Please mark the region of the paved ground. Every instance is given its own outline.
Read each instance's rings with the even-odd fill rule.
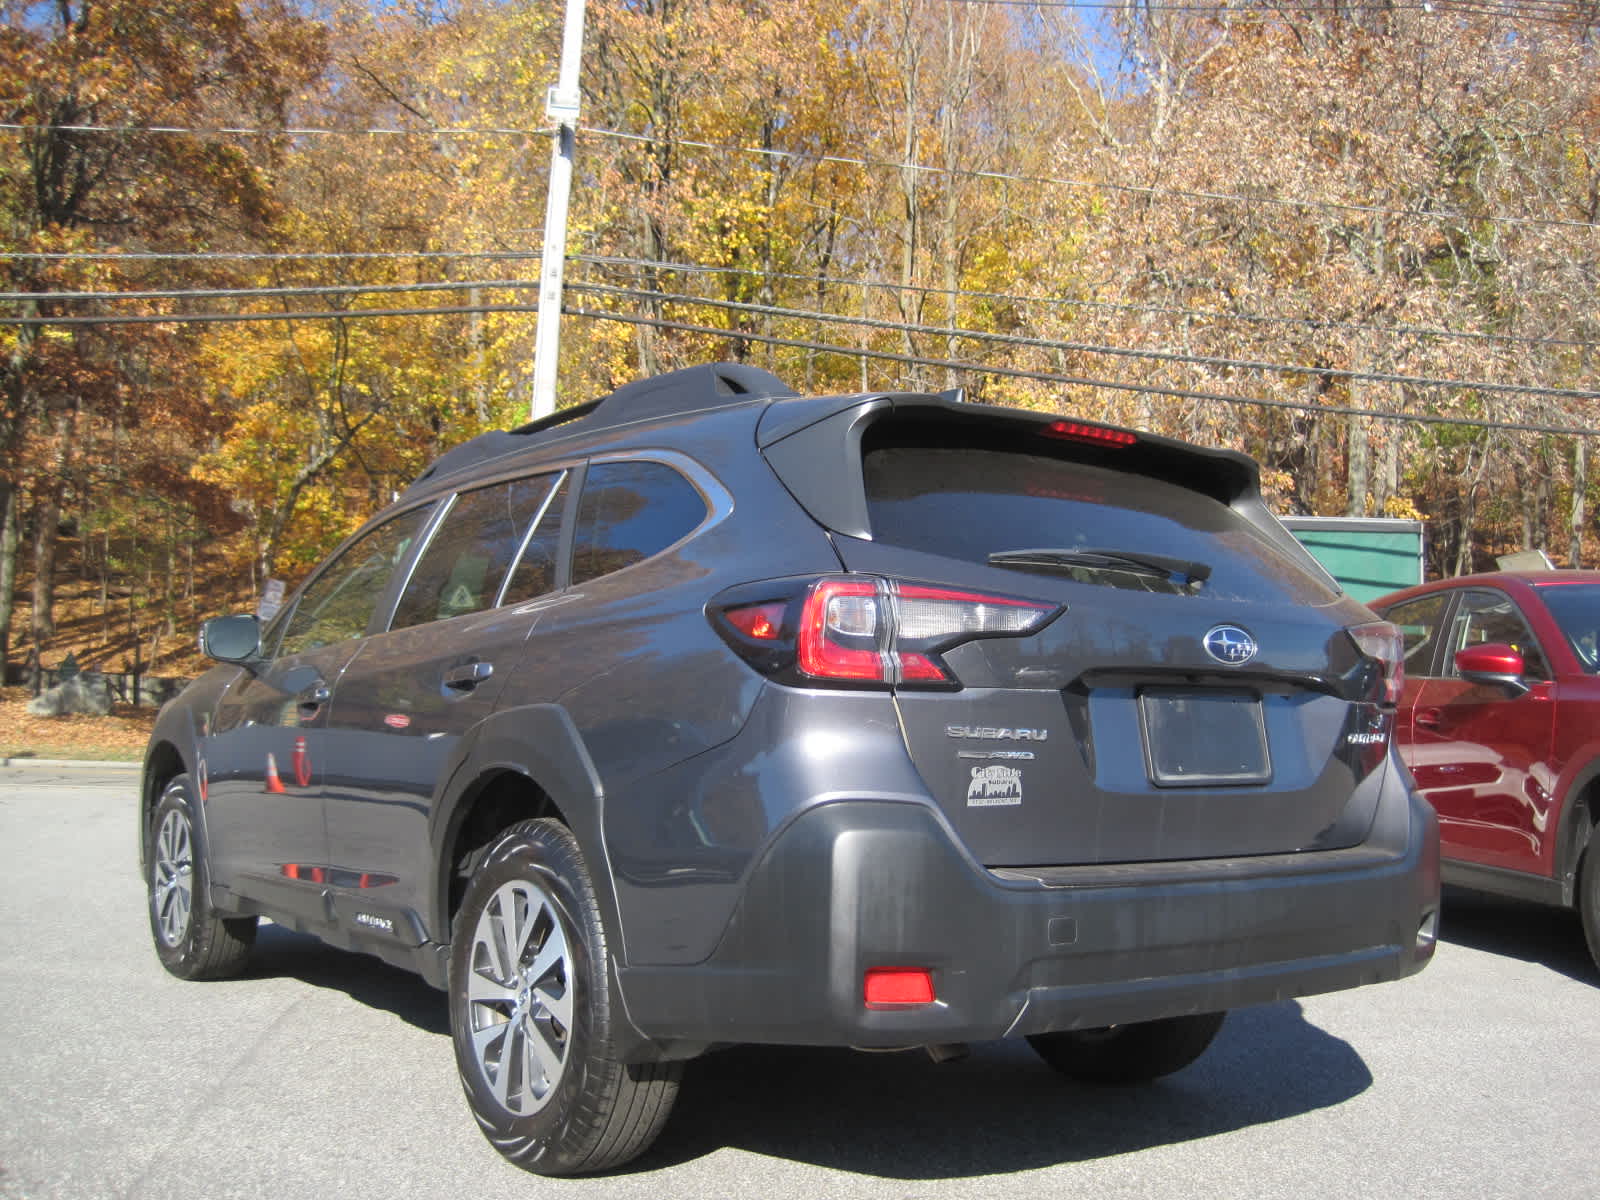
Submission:
[[[116,769],[0,768],[0,1197],[40,1199],[333,1196],[341,1199],[458,1196],[983,1198],[988,1196],[1195,1197],[1595,1197],[1595,1075],[1600,1066],[1600,982],[1571,915],[1471,899],[1451,906],[1436,964],[1408,982],[1236,1013],[1207,1057],[1151,1089],[1103,1092],[1063,1084],[1019,1045],[983,1044],[965,1061],[937,1067],[920,1056],[738,1049],[699,1061],[659,1148],[628,1172],[599,1180],[545,1181],[504,1164],[478,1135],[454,1081],[443,995],[396,970],[269,927],[263,931],[254,978],[227,984],[184,984],[164,974],[149,947],[131,818],[133,773]]]

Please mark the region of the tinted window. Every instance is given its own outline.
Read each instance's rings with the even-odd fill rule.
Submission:
[[[1450,649],[1452,661],[1447,666],[1447,672],[1452,676],[1456,674],[1453,661],[1454,652],[1469,646],[1491,643],[1509,644],[1523,656],[1525,677],[1537,679],[1548,679],[1550,675],[1543,653],[1511,599],[1501,591],[1473,590],[1465,593],[1454,619]]]
[[[419,559],[399,603],[391,627],[397,629],[474,612],[493,606],[532,521],[538,516],[557,479],[548,475],[497,484],[459,494]]]
[[[573,567],[574,585],[619,570],[660,552],[687,535],[704,520],[708,512],[699,491],[672,468],[653,462],[620,462],[591,465],[584,485],[576,524]]]
[[[532,531],[513,570],[502,600],[502,604],[515,604],[530,600],[554,590],[557,579],[556,567],[563,518],[570,489],[570,476],[563,473],[559,487],[554,496],[545,506],[537,525]]]
[[[1404,648],[1404,671],[1407,676],[1421,677],[1433,674],[1432,660],[1439,636],[1439,628],[1449,597],[1448,593],[1441,592],[1414,599],[1388,609],[1381,615],[1401,629]]]
[[[401,514],[363,536],[334,560],[313,580],[298,600],[286,628],[280,650],[282,654],[295,654],[363,635],[396,567],[405,558],[431,509],[426,506]]]
[[[875,541],[980,563],[995,551],[1030,549],[1142,552],[1207,564],[1213,569],[1204,593],[1225,599],[1324,603],[1336,593],[1274,547],[1267,537],[1223,503],[1187,488],[1161,480],[1042,456],[983,449],[895,446],[869,451],[863,458],[870,521]],[[1056,573],[1082,582],[1142,590],[1179,591],[1182,585],[1157,573],[1102,566],[1071,566]]]
[[[1587,673],[1600,672],[1600,585],[1558,585],[1539,588],[1540,596]]]

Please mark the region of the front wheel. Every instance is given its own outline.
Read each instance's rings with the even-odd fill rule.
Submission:
[[[510,1161],[537,1174],[558,1176],[594,1172],[617,1167],[646,1150],[660,1132],[675,1101],[682,1063],[626,1064],[617,1059],[609,951],[592,885],[574,837],[556,820],[522,822],[504,831],[471,878],[454,922],[450,982],[451,1025],[459,1074],[469,1104],[486,1137]]]
[[[1069,1077],[1082,1082],[1116,1085],[1145,1083],[1177,1071],[1193,1063],[1207,1049],[1223,1024],[1226,1013],[1216,1012],[1090,1029],[1032,1035],[1026,1040],[1047,1064]]]
[[[193,980],[233,978],[243,972],[256,936],[256,917],[222,918],[209,905],[207,867],[197,834],[192,787],[188,775],[179,775],[167,784],[150,820],[146,858],[150,924],[156,949],[163,966],[176,977]]]

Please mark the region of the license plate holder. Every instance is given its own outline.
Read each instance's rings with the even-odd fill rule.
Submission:
[[[1256,694],[1243,691],[1150,688],[1139,692],[1140,727],[1148,776],[1154,785],[1165,788],[1264,784],[1270,782],[1272,772],[1261,702]]]

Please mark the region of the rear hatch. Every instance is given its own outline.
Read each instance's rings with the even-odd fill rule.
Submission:
[[[1021,632],[993,623],[932,653],[933,668],[894,679],[895,701],[909,754],[951,824],[980,861],[994,867],[1148,862],[1331,849],[1361,842],[1374,816],[1387,746],[1395,665],[1372,655],[1373,616],[1339,591],[1263,507],[1249,459],[1126,431],[921,398],[869,401],[768,446],[768,457],[798,499],[829,525],[846,571],[881,580],[890,599],[931,585],[975,604],[1023,600],[1044,616]]]

